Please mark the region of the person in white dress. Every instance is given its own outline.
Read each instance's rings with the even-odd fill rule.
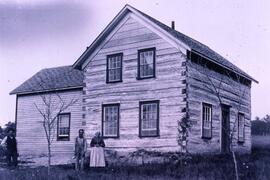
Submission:
[[[104,150],[105,144],[100,132],[96,132],[94,137],[92,139],[90,145],[91,149],[90,153],[90,167],[105,167],[105,161]]]

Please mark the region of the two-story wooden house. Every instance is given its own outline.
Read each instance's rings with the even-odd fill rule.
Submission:
[[[17,95],[16,117],[18,147],[21,154],[34,154],[46,153],[46,145],[45,134],[41,123],[43,118],[33,104],[43,104],[39,94],[52,94],[57,92],[65,102],[75,97],[78,101],[59,115],[55,132],[56,140],[52,146],[53,153],[64,153],[69,154],[73,153],[74,140],[80,127],[84,129],[89,140],[99,130],[105,139],[107,149],[118,151],[132,152],[141,149],[166,152],[171,151],[180,151],[179,138],[179,121],[186,117],[190,123],[187,150],[192,153],[219,152],[227,151],[231,143],[234,149],[244,152],[250,151],[251,145],[251,121],[251,83],[257,81],[227,60],[203,44],[185,35],[130,6],[126,5],[79,58],[73,65],[42,70],[10,93]]]

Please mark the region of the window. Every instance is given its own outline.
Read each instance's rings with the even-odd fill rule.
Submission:
[[[138,79],[150,78],[155,77],[155,48],[150,48],[148,49],[139,50],[138,52]]]
[[[102,110],[103,111],[102,114],[102,133],[103,137],[119,137],[119,110],[120,104],[110,104],[106,105],[103,105]]]
[[[139,129],[139,136],[142,137],[154,137],[159,135],[159,101],[149,101],[147,102],[140,102],[140,110]]]
[[[203,102],[202,113],[202,138],[210,138],[208,139],[212,138],[212,105],[204,103]]]
[[[240,113],[238,113],[238,142],[244,142],[244,137],[245,131],[244,133],[245,129],[244,131],[245,123],[245,119],[244,114]]]
[[[107,64],[106,81],[107,83],[120,82],[122,81],[122,60],[123,54],[121,53],[118,54],[110,55],[107,56]]]
[[[70,132],[70,113],[62,113],[64,114],[60,114],[58,115],[57,130],[57,140],[69,140]]]

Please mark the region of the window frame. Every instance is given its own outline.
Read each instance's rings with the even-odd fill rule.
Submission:
[[[212,104],[207,103],[203,102],[202,105],[202,114],[201,112],[202,118],[201,117],[202,127],[202,131],[201,129],[202,134],[202,136],[201,134],[202,139],[212,139],[212,133],[213,135],[212,131],[213,115],[213,108]],[[204,121],[204,107],[209,107],[211,109],[211,113],[208,114],[211,116],[210,119],[210,130],[211,134],[210,132],[210,137],[205,136],[204,130],[205,132],[204,126],[205,122]]]
[[[137,79],[140,80],[144,79],[155,78],[156,76],[156,48],[154,47],[150,48],[147,48],[138,50],[138,56],[137,60],[138,58],[137,67]],[[153,51],[153,75],[144,77],[141,77],[141,73],[140,68],[141,65],[140,60],[140,53],[146,52],[149,51]]]
[[[160,119],[160,101],[158,100],[152,100],[150,101],[140,101],[139,104],[139,136],[140,138],[155,137],[159,137],[160,135],[160,130],[159,126],[160,122],[159,123]],[[143,135],[142,132],[143,131],[142,128],[142,121],[141,117],[142,113],[141,114],[142,109],[142,105],[147,104],[152,104],[155,103],[157,104],[157,120],[156,135]]]
[[[245,141],[245,117],[244,113],[239,112],[237,117],[238,119],[237,123],[238,121],[238,143],[244,143]],[[240,140],[240,135],[239,137],[240,134],[240,130],[239,132],[240,128],[240,123],[239,122],[240,118],[238,117],[243,116],[243,140]]]
[[[113,54],[107,55],[106,60],[106,83],[115,83],[122,82],[123,66],[123,53],[117,53]],[[110,81],[109,76],[109,69],[110,71],[109,66],[109,59],[113,57],[117,57],[119,56],[121,57],[120,68],[120,79],[118,80]]]
[[[114,103],[112,104],[102,104],[102,116],[101,129],[101,133],[103,138],[119,138],[120,134],[119,136],[120,132],[119,133],[120,124],[120,103]],[[105,107],[109,107],[107,106],[117,106],[118,108],[118,112],[117,127],[117,134],[114,136],[110,136],[104,135],[104,116],[105,110],[104,112]]]
[[[70,141],[70,134],[71,126],[70,128],[71,122],[71,113],[59,113],[57,116],[57,141]],[[63,115],[68,115],[69,117],[69,123],[68,121],[69,125],[69,132],[67,137],[59,136],[59,127],[60,129],[59,125],[60,121],[59,122],[60,118],[59,117]]]

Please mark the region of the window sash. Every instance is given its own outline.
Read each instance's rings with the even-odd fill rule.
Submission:
[[[152,103],[150,104],[142,104],[142,108],[141,117],[142,125],[141,129],[144,130],[157,130],[157,103]]]
[[[109,69],[108,72],[108,78],[109,82],[118,81],[122,80],[121,79],[121,68],[117,68],[119,69]]]
[[[153,65],[154,64],[147,64],[145,65],[140,65],[140,77],[144,78],[145,77],[152,77],[154,72]]]
[[[149,50],[143,50],[140,52],[139,50],[139,77],[142,78],[153,77],[155,73],[155,49],[151,49]]]
[[[207,104],[203,104],[203,106],[202,111],[203,109],[202,116],[203,125],[202,128],[202,136],[206,138],[211,138],[212,136],[212,106]]]
[[[122,79],[122,54],[118,54],[114,55],[111,55],[107,57],[107,81],[110,82],[121,81]]]
[[[70,114],[59,114],[58,117],[58,137],[69,137],[70,131]]]
[[[107,106],[104,106],[103,109],[103,136],[108,137],[114,137],[118,136],[118,132],[119,114],[119,105],[111,105]]]
[[[149,136],[157,136],[158,134],[159,108],[159,102],[157,101],[155,102],[141,102],[140,105],[140,136],[146,137]]]

